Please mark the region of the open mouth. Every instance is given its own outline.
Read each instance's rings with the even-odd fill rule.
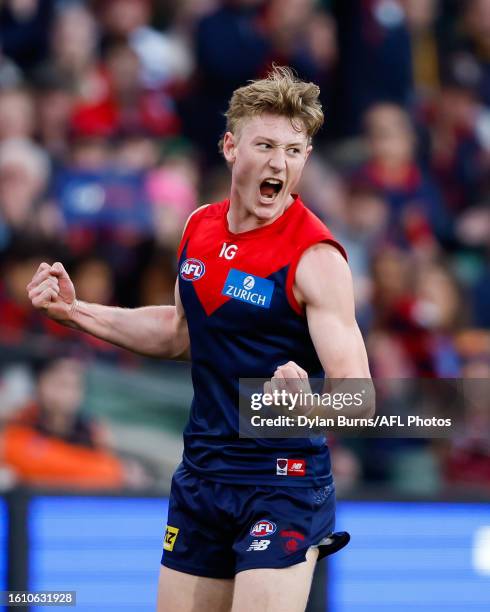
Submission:
[[[261,196],[265,199],[270,201],[274,200],[277,195],[281,190],[283,186],[283,182],[279,179],[267,178],[262,181],[260,185],[260,190]]]

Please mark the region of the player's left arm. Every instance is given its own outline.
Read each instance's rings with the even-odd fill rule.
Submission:
[[[368,385],[371,379],[367,354],[363,339],[355,318],[355,310],[352,278],[348,264],[337,248],[330,244],[320,243],[308,249],[301,258],[297,268],[293,290],[298,303],[305,308],[310,335],[323,368],[328,378],[338,381],[346,379],[367,379]],[[358,416],[369,417],[374,413],[374,398],[363,406]]]

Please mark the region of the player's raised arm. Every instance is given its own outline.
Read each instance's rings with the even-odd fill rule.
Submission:
[[[305,306],[309,330],[316,351],[328,378],[336,380],[353,379],[371,379],[365,344],[355,318],[354,298],[351,274],[347,263],[341,253],[332,245],[321,243],[309,248],[301,258],[296,273],[294,290],[299,302]],[[359,417],[371,416],[374,412],[374,395],[373,402],[366,403],[363,407],[363,413]]]
[[[52,265],[45,263],[41,264],[27,287],[29,297],[34,307],[61,324],[85,332],[116,345],[140,354],[170,359],[183,358],[189,347],[189,341],[186,318],[180,300],[177,280],[175,292],[176,306],[152,306],[134,309],[127,309],[87,303],[77,300],[74,285],[60,261]]]

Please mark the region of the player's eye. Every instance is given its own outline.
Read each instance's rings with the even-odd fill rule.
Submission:
[[[288,151],[290,154],[297,155],[300,153],[300,149],[296,147],[291,147],[293,148],[289,148]]]
[[[268,143],[258,143],[258,147],[265,150],[266,149],[270,149],[271,147],[272,146]]]

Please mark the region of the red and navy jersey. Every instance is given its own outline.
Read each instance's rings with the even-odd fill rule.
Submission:
[[[271,224],[238,234],[230,232],[227,224],[228,200],[201,208],[190,217],[179,248],[179,289],[188,324],[191,348],[194,394],[189,422],[184,432],[184,464],[205,478],[220,482],[297,486],[324,486],[332,481],[329,452],[324,438],[306,439],[240,439],[238,435],[239,378],[270,378],[278,366],[293,361],[306,370],[310,377],[324,375],[310,337],[306,318],[293,293],[293,286],[297,265],[304,251],[318,242],[333,243],[345,256],[345,252],[322,222],[296,196],[294,201],[280,217]],[[291,459],[291,471],[277,459]]]

